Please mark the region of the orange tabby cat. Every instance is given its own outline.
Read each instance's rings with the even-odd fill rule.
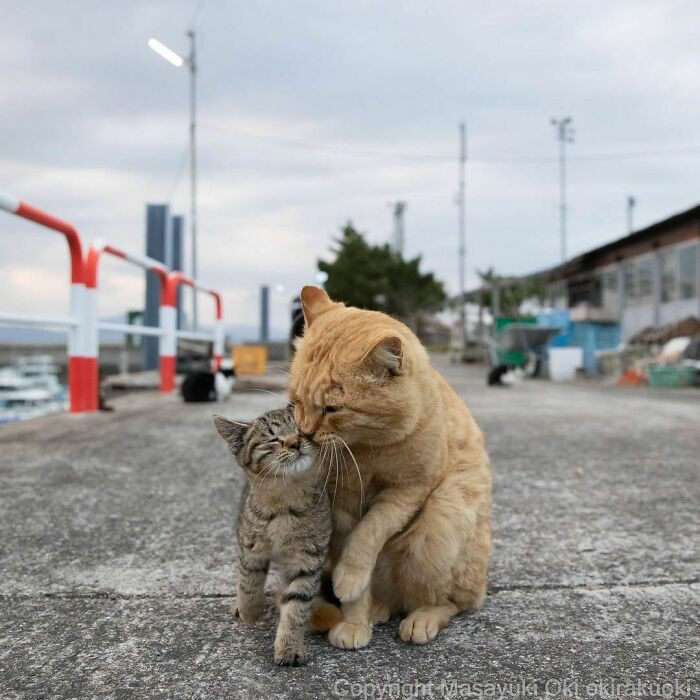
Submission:
[[[328,634],[332,644],[342,648],[358,648],[369,644],[372,624],[384,621],[392,614],[404,614],[399,630],[402,640],[422,644],[432,640],[459,611],[478,608],[484,601],[491,545],[489,519],[492,480],[482,434],[464,403],[430,365],[426,351],[408,327],[383,314],[354,308],[332,302],[324,290],[308,286],[300,293],[307,327],[292,364],[289,387],[299,430],[321,444],[329,468],[328,489],[333,496],[334,534],[331,546],[334,591],[342,603],[344,619]]]

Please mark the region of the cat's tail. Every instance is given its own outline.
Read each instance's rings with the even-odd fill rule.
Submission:
[[[330,630],[342,621],[343,619],[341,610],[333,604],[320,597],[316,597],[312,605],[311,611],[308,623],[308,628],[313,631],[317,631],[321,632]]]

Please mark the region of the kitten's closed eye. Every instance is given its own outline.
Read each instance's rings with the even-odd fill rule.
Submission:
[[[341,407],[337,406],[326,406],[322,409],[324,414],[334,413],[339,411]]]

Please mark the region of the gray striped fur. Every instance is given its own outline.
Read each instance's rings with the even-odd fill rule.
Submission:
[[[265,413],[249,424],[237,423],[218,416],[214,417],[215,425],[249,478],[242,495],[238,526],[239,564],[237,605],[236,614],[246,623],[255,623],[264,613],[264,584],[270,565],[274,565],[281,579],[280,616],[275,643],[275,662],[280,665],[299,665],[305,663],[304,631],[314,598],[319,594],[321,570],[327,556],[332,526],[330,502],[324,487],[324,475],[318,474],[317,449],[314,443],[298,435],[292,409],[281,409]],[[299,441],[299,448],[287,447],[283,444],[284,438],[294,435]]]

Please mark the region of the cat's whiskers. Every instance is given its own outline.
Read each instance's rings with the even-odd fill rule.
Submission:
[[[338,484],[339,466],[338,451],[337,446],[335,442],[332,443],[333,448],[333,452],[335,468],[335,476],[334,493],[332,501],[332,508],[335,504],[335,500],[337,492]]]
[[[348,477],[349,485],[349,489],[351,484],[351,480],[349,470],[343,451],[341,450],[339,453],[342,459],[343,463],[343,471]],[[341,492],[343,491],[344,485],[344,477],[341,472]]]
[[[329,462],[329,467],[327,470],[327,475],[320,495],[317,503],[316,508],[317,509],[322,499],[323,495],[326,491],[326,488],[330,474],[330,464]],[[332,443],[331,441],[331,445],[332,447]]]
[[[293,405],[293,402],[288,399],[280,394],[264,389],[257,388],[253,388],[252,391],[258,391],[256,392],[266,393],[276,397],[284,401],[288,405]]]
[[[320,453],[317,458],[318,460],[318,464],[317,469],[314,480],[313,485],[315,487],[320,471],[323,466],[323,461],[325,457],[325,453],[327,449],[326,443],[322,443]]]
[[[269,475],[273,467],[272,463],[266,467],[264,471],[259,472],[256,476],[254,483],[255,486],[262,486],[266,477]]]
[[[347,467],[344,456],[341,449],[340,451],[339,449],[339,454],[342,460],[343,460],[343,464],[340,475],[341,481],[341,494],[343,493],[344,489],[344,472],[346,471]]]
[[[360,516],[361,518],[364,511],[364,489],[360,470],[356,459],[352,451],[344,440],[339,436],[337,436],[338,438],[343,444],[347,450],[351,457],[354,463],[358,476],[360,483]]]

